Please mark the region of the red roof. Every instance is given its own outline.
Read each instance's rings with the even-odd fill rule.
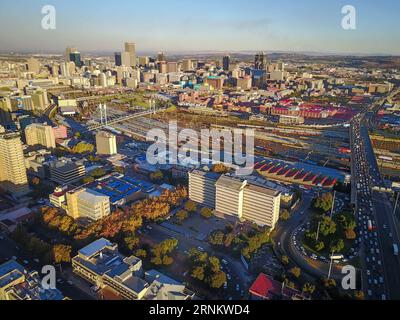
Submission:
[[[275,295],[280,294],[282,286],[276,281],[271,279],[267,276],[265,274],[261,273],[252,285],[250,289],[249,290],[250,293],[257,296],[265,298],[269,298],[273,293]]]
[[[252,285],[248,291],[254,296],[265,299],[272,299],[275,297],[290,298],[299,293],[298,291],[287,287],[284,287],[282,292],[282,283],[272,279],[265,274],[261,273]],[[283,297],[281,296],[283,292]]]

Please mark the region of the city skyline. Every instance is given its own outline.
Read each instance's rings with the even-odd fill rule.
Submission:
[[[180,1],[170,1],[166,3],[156,1],[158,5],[135,2],[114,1],[98,8],[91,0],[80,3],[74,0],[67,4],[59,1],[35,1],[27,3],[20,1],[2,4],[3,9],[0,15],[0,27],[6,30],[23,16],[25,24],[19,24],[9,33],[4,32],[0,37],[3,51],[30,52],[62,52],[66,45],[73,45],[83,52],[107,52],[120,51],[124,41],[136,42],[137,52],[156,52],[162,50],[172,53],[187,52],[238,52],[263,50],[269,52],[299,52],[339,54],[372,54],[400,55],[399,36],[396,31],[400,27],[395,14],[400,10],[400,4],[382,0],[378,5],[372,1],[352,1],[351,5],[356,8],[356,30],[345,30],[341,28],[342,6],[349,4],[341,0],[322,4],[312,0],[302,4],[285,1],[278,3],[256,0],[249,4],[236,1],[214,3],[207,0],[200,6],[191,3],[184,6]],[[56,9],[56,30],[41,29],[41,10],[44,5],[53,5]]]

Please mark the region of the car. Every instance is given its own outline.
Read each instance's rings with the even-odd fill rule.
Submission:
[[[73,284],[74,283],[70,280],[68,280],[67,283],[72,286]]]
[[[30,263],[26,260],[23,260],[23,263],[26,265]]]
[[[226,276],[228,280],[231,280],[231,276],[232,275],[228,274]]]
[[[154,228],[149,225],[145,227],[149,230],[152,230]]]
[[[228,285],[226,281],[224,284],[224,289],[227,289]]]
[[[224,259],[222,259],[221,262],[225,265],[229,264],[227,263],[229,262]]]
[[[383,277],[379,277],[379,281],[382,285],[384,282],[384,278]]]
[[[39,263],[40,263],[39,259],[37,257],[36,259],[35,257],[34,262]]]
[[[203,248],[200,246],[197,247],[197,248],[199,251],[204,252],[205,251],[204,248]]]
[[[367,276],[370,276],[371,275],[371,271],[369,270],[367,270]]]
[[[240,291],[240,285],[238,283],[236,286],[236,291]]]
[[[17,257],[16,256],[12,256],[11,259],[13,260],[17,260]]]

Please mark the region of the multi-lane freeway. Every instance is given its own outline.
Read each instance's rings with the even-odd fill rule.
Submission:
[[[366,293],[368,299],[400,299],[400,262],[399,257],[394,254],[393,245],[399,243],[398,233],[395,219],[392,214],[393,210],[392,206],[386,194],[377,192],[373,190],[374,186],[383,186],[384,184],[382,180],[368,133],[367,123],[372,123],[366,119],[364,114],[361,114],[354,118],[351,126],[351,135],[353,168],[353,181],[354,197],[358,222],[359,232],[362,241],[361,260],[363,271],[363,288]]]

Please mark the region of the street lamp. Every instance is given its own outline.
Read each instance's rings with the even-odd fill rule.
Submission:
[[[327,279],[329,280],[331,276],[333,262],[333,258],[334,252],[333,250],[330,258],[330,264],[328,273],[328,277]]]

